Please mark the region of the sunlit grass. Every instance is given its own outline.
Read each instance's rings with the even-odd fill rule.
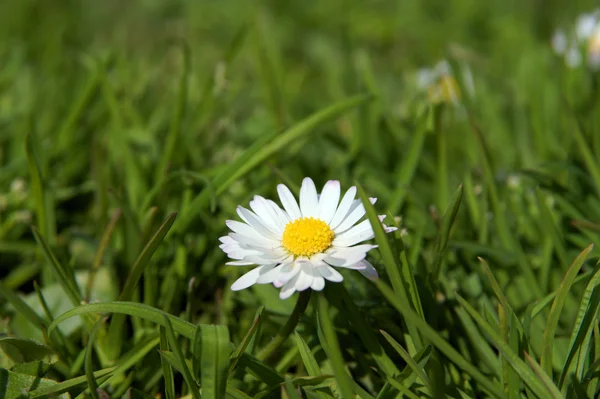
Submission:
[[[581,66],[571,70],[550,45],[553,32],[592,7],[460,0],[447,7],[433,2],[318,3],[148,2],[35,2],[22,0],[0,2],[0,378],[0,399],[51,395],[105,397],[247,397],[476,398],[580,398],[597,396],[600,358],[598,244],[600,240],[600,148],[599,75]],[[234,209],[259,195],[276,200],[276,185],[283,182],[297,195],[302,179],[309,175],[318,186],[331,179],[357,186],[371,222],[384,212],[399,229],[388,236],[374,223],[378,248],[368,253],[381,278],[375,282],[343,269],[344,282],[282,301],[273,285],[259,285],[234,293],[228,288],[245,270],[226,265],[217,239],[227,233],[225,220],[238,218]],[[418,72],[447,59],[453,100],[429,102],[436,86],[419,85]],[[379,198],[374,208],[366,198]]]

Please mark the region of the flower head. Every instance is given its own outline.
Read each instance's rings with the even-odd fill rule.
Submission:
[[[434,104],[443,102],[446,103],[458,104],[461,98],[461,94],[458,82],[452,72],[450,65],[445,59],[436,64],[433,68],[422,68],[417,73],[417,85],[422,90],[426,90],[429,101]],[[473,79],[470,70],[465,68],[462,72],[462,76],[469,91],[469,94],[473,94],[474,90],[473,85]]]
[[[569,34],[565,33],[562,29],[558,29],[554,34],[552,38],[552,46],[556,54],[563,56],[566,64],[570,68],[576,68],[580,66],[583,60],[587,60],[588,67],[594,71],[600,70],[600,8],[592,12],[580,15],[577,20],[572,30]]]
[[[240,266],[258,265],[233,283],[232,290],[241,290],[255,284],[271,284],[280,289],[280,298],[286,299],[295,292],[310,289],[318,291],[324,289],[325,281],[341,282],[344,277],[334,268],[339,267],[357,270],[369,278],[377,278],[377,271],[365,258],[368,251],[378,246],[360,243],[375,237],[369,220],[358,221],[366,214],[361,200],[356,198],[356,187],[349,188],[340,201],[340,181],[328,181],[319,195],[311,178],[304,178],[298,203],[286,185],[280,184],[277,188],[283,209],[273,201],[257,196],[250,202],[251,210],[238,206],[237,211],[242,221],[227,220],[226,224],[233,231],[220,239],[220,248],[233,260],[227,265]],[[397,228],[384,226],[385,232],[391,232]],[[377,199],[370,197],[370,201],[373,205]],[[379,217],[380,221],[384,220],[384,215]]]

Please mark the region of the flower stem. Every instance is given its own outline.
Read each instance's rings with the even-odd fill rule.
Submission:
[[[311,289],[306,290],[301,292],[294,308],[291,314],[286,322],[272,341],[263,348],[256,356],[258,360],[264,360],[271,356],[283,343],[294,330],[298,323],[300,316],[303,314],[307,307],[311,296]]]

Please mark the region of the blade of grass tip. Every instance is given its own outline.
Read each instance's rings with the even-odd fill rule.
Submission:
[[[511,348],[501,339],[494,328],[464,299],[460,295],[456,294],[455,298],[460,304],[469,314],[474,321],[478,324],[480,328],[486,335],[490,341],[500,352],[503,356],[517,372],[522,380],[527,384],[534,394],[541,398],[547,397],[547,388],[543,383],[519,356],[513,352]]]
[[[546,325],[543,337],[542,351],[540,364],[543,370],[550,376],[552,375],[552,363],[555,335],[562,309],[575,279],[580,270],[593,248],[593,244],[591,244],[580,253],[575,259],[569,268],[559,288],[551,308]]]
[[[446,340],[432,327],[404,302],[398,299],[389,286],[381,281],[377,281],[374,283],[391,305],[403,315],[407,325],[412,325],[416,326],[424,337],[434,346],[438,349],[451,361],[467,373],[487,392],[492,396],[498,398],[504,398],[503,389],[493,382],[474,365],[468,361]]]
[[[564,243],[564,240],[551,212],[541,189],[537,186],[536,191],[536,196],[541,215],[540,220],[544,232],[549,235],[552,240],[554,248],[562,266],[568,264],[568,260]]]
[[[229,331],[226,326],[218,325],[198,326],[201,335],[200,372],[200,378],[203,396],[210,398],[212,397],[217,398],[225,397],[226,387],[228,375],[230,351]]]
[[[139,279],[150,260],[174,222],[177,215],[174,211],[166,219],[152,238],[143,249],[136,261],[127,279],[124,287],[119,297],[119,301],[129,301],[133,296]],[[125,317],[120,313],[113,316],[108,331],[107,342],[112,343],[108,349],[110,355],[114,360],[119,356],[121,349],[122,341],[122,331],[124,327]]]
[[[563,389],[563,385],[568,374],[570,374],[576,369],[575,374],[580,381],[582,380],[587,356],[589,352],[589,347],[592,329],[595,324],[598,317],[598,311],[600,307],[600,291],[596,289],[600,282],[600,268],[597,263],[594,272],[585,289],[581,300],[580,305],[571,335],[569,346],[569,351],[559,379],[559,388]],[[578,357],[578,361],[574,366],[571,362]]]
[[[89,334],[85,358],[85,367],[84,365],[90,396],[94,399],[100,399],[97,391],[98,387],[95,377],[93,373],[93,349],[95,338],[97,332],[101,326],[105,321],[104,319],[100,319],[94,326]]]
[[[161,357],[161,362],[165,388],[166,399],[175,399],[176,397],[172,366],[169,364]],[[169,350],[167,337],[165,328],[161,326],[160,329],[160,351],[167,351]]]
[[[239,360],[243,353],[246,353],[247,348],[250,343],[254,338],[262,322],[262,314],[264,310],[264,306],[261,306],[258,311],[252,324],[242,339],[241,343],[231,355],[231,362],[228,373],[231,374],[235,368]]]
[[[556,386],[552,380],[544,371],[536,361],[526,352],[524,352],[524,357],[526,361],[547,389],[547,393],[554,399],[563,399],[564,397]]]
[[[374,232],[376,242],[389,278],[395,293],[403,303],[410,303],[411,307],[422,317],[423,313],[420,302],[412,298],[409,299],[408,293],[405,284],[411,284],[410,290],[418,295],[418,291],[413,279],[407,279],[403,281],[401,268],[397,263],[395,259],[382,224],[379,220],[378,216],[373,206],[367,196],[363,188],[356,182],[355,184],[364,207],[369,221]],[[414,325],[408,324],[407,328],[417,350],[421,348],[423,345],[419,332]],[[405,271],[412,274],[412,270]]]
[[[461,203],[463,194],[463,187],[461,184],[453,195],[450,203],[445,212],[437,239],[436,248],[436,252],[432,266],[431,274],[434,282],[438,280],[442,264],[449,241],[451,230],[456,220]]]
[[[294,334],[294,339],[300,355],[307,372],[311,376],[317,376],[322,374],[317,361],[307,344],[296,331]]]
[[[549,305],[550,305],[558,293],[558,290],[555,290],[536,302],[534,302],[528,305],[532,307],[531,311],[531,315],[530,319],[533,320],[537,316]],[[591,270],[582,274],[575,279],[573,285],[577,284],[588,279],[592,274]]]
[[[395,215],[398,214],[403,205],[405,199],[408,192],[408,188],[413,178],[420,160],[427,134],[432,130],[433,108],[429,107],[425,113],[419,117],[416,130],[412,138],[409,148],[406,155],[400,164],[396,173],[395,180],[395,188],[390,201],[390,212]]]
[[[510,347],[518,352],[518,338],[516,349],[513,345],[515,335],[517,327],[514,324],[518,323],[518,319],[514,313],[486,261],[482,258],[478,257],[484,271],[499,302],[498,313],[500,324],[500,328],[501,336]],[[515,371],[510,365],[507,360],[502,358],[505,393],[508,399],[518,398],[519,390],[519,378]]]
[[[167,315],[163,315],[164,323],[165,328],[168,342],[175,356],[181,365],[182,369],[182,373],[185,381],[191,394],[194,399],[199,399],[201,398],[198,387],[186,362],[178,342],[172,325],[171,320]]]
[[[330,359],[333,370],[336,377],[337,385],[343,397],[348,398],[354,397],[354,387],[353,382],[345,367],[345,362],[343,358],[340,346],[332,321],[329,316],[328,303],[323,293],[319,293],[317,300],[317,329],[319,338],[327,356]]]
[[[196,326],[178,317],[174,316],[155,308],[140,303],[112,301],[114,302],[97,303],[87,304],[71,309],[57,317],[48,327],[49,334],[61,323],[66,320],[73,317],[86,314],[108,313],[123,314],[149,320],[159,325],[165,326],[163,315],[167,315],[171,321],[173,327],[176,332],[189,339],[193,339]]]
[[[396,351],[405,361],[407,364],[415,373],[421,380],[424,385],[428,388],[430,395],[435,391],[431,384],[430,380],[426,374],[423,368],[419,367],[419,366],[410,355],[393,337],[383,330],[380,330],[381,333],[390,344]]]
[[[316,112],[280,134],[266,136],[253,145],[232,163],[218,176],[214,179],[213,184],[216,189],[216,194],[219,195],[229,188],[231,184],[245,175],[254,168],[294,141],[304,136],[308,136],[315,128],[338,117],[342,114],[369,101],[373,97],[369,94],[362,94],[337,102],[322,110]],[[200,208],[204,207],[210,199],[210,194],[206,189],[201,191],[182,212],[182,216],[174,228],[174,233],[179,233],[186,230],[194,219],[193,215],[197,214]]]
[[[49,248],[45,240],[36,228],[32,225],[31,229],[34,236],[41,248],[43,253],[55,276],[69,299],[74,306],[78,306],[81,302],[81,298],[73,273],[59,262]]]
[[[88,277],[85,294],[85,300],[89,301],[91,294],[96,274],[102,264],[103,257],[111,238],[115,227],[118,221],[122,214],[121,210],[117,209],[113,214],[103,234],[96,252]]]
[[[252,354],[253,354],[259,337],[261,336],[261,333],[262,323],[259,323],[255,334],[251,337],[249,342],[245,351],[245,353]],[[264,307],[260,306],[258,310],[257,310],[255,314],[255,318],[262,314]]]
[[[295,306],[287,321],[278,332],[274,339],[273,339],[255,356],[260,360],[265,360],[271,356],[284,342],[294,330],[298,323],[300,318],[304,313],[309,303],[312,290],[307,290],[300,292]]]
[[[341,299],[344,308],[339,310],[347,316],[351,325],[359,337],[368,353],[373,357],[377,364],[386,375],[396,376],[400,372],[391,359],[387,355],[385,351],[374,332],[359,311],[359,310],[352,300],[350,295],[343,285],[339,284],[335,284],[330,286],[328,291],[332,294],[331,299],[337,298]]]
[[[182,120],[184,119],[186,111],[188,80],[191,62],[190,57],[191,52],[188,44],[184,39],[179,40],[181,46],[183,58],[183,70],[179,82],[179,91],[169,130],[164,147],[163,155],[160,160],[155,175],[155,180],[156,184],[161,184],[161,182],[166,176],[169,166],[174,154],[180,133]]]
[[[48,197],[48,193],[46,190],[41,168],[35,149],[33,139],[31,133],[28,133],[25,140],[27,160],[31,182],[31,189],[36,205],[36,210],[37,222],[43,235],[52,246],[55,242],[55,230],[48,211],[51,204]]]

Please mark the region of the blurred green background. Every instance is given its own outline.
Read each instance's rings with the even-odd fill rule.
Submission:
[[[452,319],[453,308],[438,306],[434,300],[457,289],[470,300],[492,310],[494,298],[475,256],[488,258],[511,304],[520,313],[533,301],[557,289],[569,263],[585,247],[598,239],[600,211],[600,114],[597,110],[598,76],[585,68],[567,69],[562,59],[553,53],[551,39],[556,27],[571,29],[579,13],[591,11],[595,1],[339,1],[154,1],[150,0],[56,1],[8,0],[0,2],[0,272],[5,288],[21,292],[29,305],[42,313],[33,282],[37,280],[55,318],[71,307],[29,228],[35,225],[59,261],[75,270],[83,300],[116,300],[139,253],[169,213],[178,212],[177,220],[147,267],[132,299],[193,321],[229,325],[232,342],[239,343],[262,304],[273,318],[264,327],[263,343],[293,308],[294,300],[279,302],[275,288],[265,285],[234,294],[227,290],[242,268],[224,267],[225,257],[218,248],[218,237],[226,232],[224,220],[235,218],[235,205],[246,205],[256,193],[274,199],[276,183],[284,182],[297,190],[303,177],[311,176],[319,187],[328,179],[341,180],[344,190],[358,180],[371,196],[379,197],[378,210],[390,212],[404,230],[408,256],[421,284],[436,256],[440,220],[459,185],[463,184],[464,199],[443,264],[443,282],[423,283],[423,303],[436,314],[431,321],[450,340],[466,334]],[[353,274],[345,274],[348,288],[375,327],[395,332],[400,322],[375,289]],[[457,104],[430,104],[427,87],[419,87],[419,72],[447,59],[460,94]],[[0,331],[43,341],[43,334],[11,307],[3,304]],[[118,384],[155,392],[160,388],[156,353],[134,378]],[[245,159],[301,125],[311,115],[322,111],[329,123],[317,123],[254,162]],[[153,326],[134,318],[124,337],[123,349],[132,349]],[[374,95],[369,101],[346,112],[332,112],[329,106],[365,92]],[[580,291],[574,290],[560,323],[564,335],[575,318]],[[82,321],[76,318],[60,326],[64,334],[81,334]],[[366,389],[376,393],[383,384],[371,375]],[[374,263],[386,278],[377,254]],[[230,170],[237,160],[241,174]],[[562,359],[568,349],[557,349]],[[63,376],[75,375],[59,368]],[[107,245],[101,238],[109,231]]]

